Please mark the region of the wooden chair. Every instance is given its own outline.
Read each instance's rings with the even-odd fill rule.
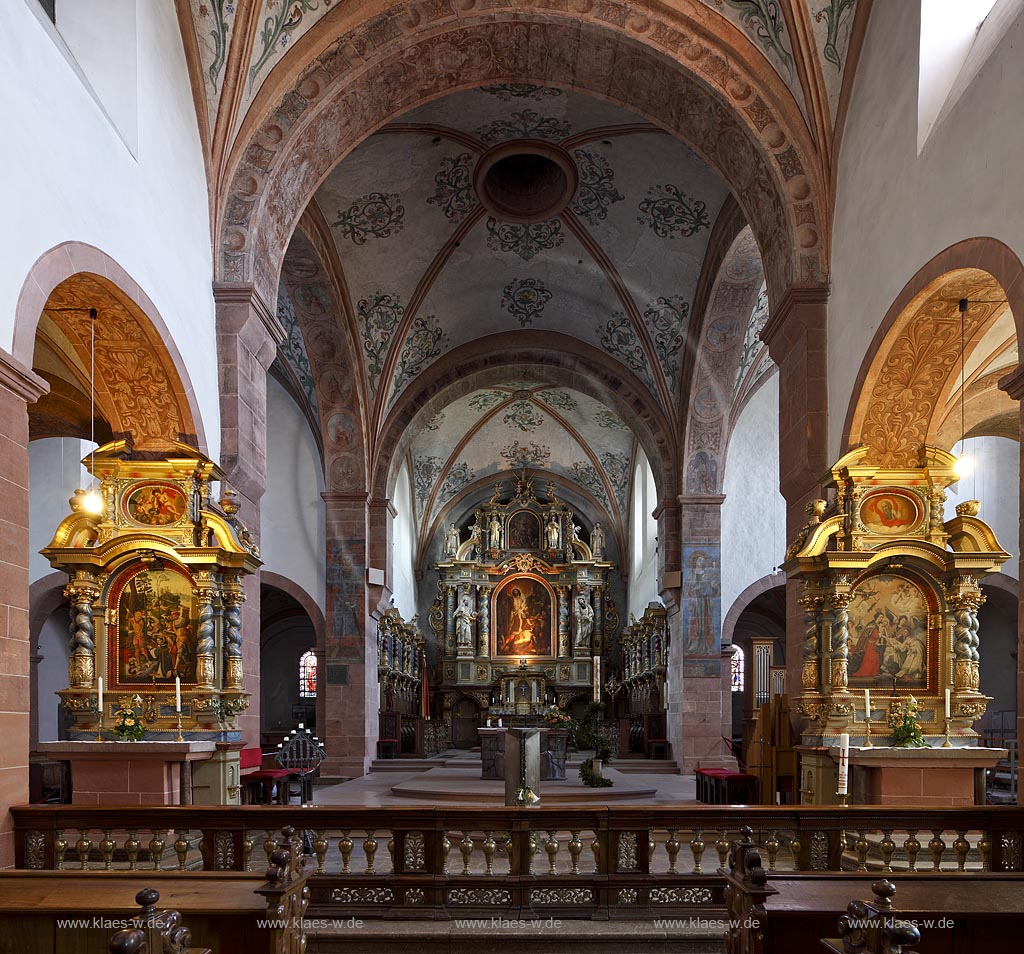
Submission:
[[[320,741],[301,725],[280,745],[276,758],[277,764],[287,771],[289,779],[284,783],[287,793],[284,803],[289,803],[292,793],[291,782],[298,782],[297,794],[302,805],[312,801],[312,781],[314,775],[326,757],[326,753]]]

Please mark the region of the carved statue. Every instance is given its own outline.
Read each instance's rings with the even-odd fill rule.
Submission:
[[[472,624],[477,619],[479,614],[475,612],[472,596],[468,593],[464,593],[454,614],[457,645],[460,649],[466,648],[473,649],[473,631]]]
[[[575,624],[574,647],[578,649],[589,649],[594,623],[594,610],[586,596],[580,595],[577,599],[577,606]]]
[[[451,523],[445,534],[445,553],[449,556],[456,556],[460,543],[460,534],[458,529],[454,523]]]
[[[559,547],[560,535],[560,528],[556,516],[551,513],[546,526],[546,532],[547,546],[551,549],[556,549]]]
[[[599,521],[594,526],[591,533],[591,549],[595,560],[599,560],[603,558],[604,554],[605,540],[605,533]]]
[[[489,546],[493,549],[499,549],[502,544],[502,531],[501,522],[497,514],[492,514],[489,524]]]

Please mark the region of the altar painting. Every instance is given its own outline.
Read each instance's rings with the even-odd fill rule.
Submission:
[[[541,548],[540,535],[540,525],[536,516],[528,511],[518,511],[508,520],[507,545],[509,549],[524,550],[536,550]]]
[[[112,597],[116,610],[116,629],[112,643],[114,650],[111,666],[116,665],[116,681],[120,685],[155,684],[171,684],[178,675],[183,683],[194,683],[196,679],[196,623],[191,582],[184,573],[171,569],[152,570],[143,568],[117,581]]]
[[[890,574],[881,574],[867,578],[856,587],[849,609],[849,685],[853,687],[894,686],[907,689],[925,689],[928,685],[929,662],[934,657],[934,648],[929,646],[928,617],[928,603],[925,593],[913,582],[902,576]]]
[[[150,526],[167,526],[178,522],[185,514],[187,507],[186,496],[177,488],[167,483],[145,483],[134,489],[126,499],[125,508],[127,515],[137,523]]]
[[[494,600],[494,612],[495,652],[496,656],[517,657],[551,656],[553,644],[553,593],[543,582],[536,578],[526,575],[509,578],[496,593]]]

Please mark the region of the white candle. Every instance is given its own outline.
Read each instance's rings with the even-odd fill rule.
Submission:
[[[950,689],[946,687],[945,692],[945,717],[947,720],[951,718],[951,696]]]
[[[180,676],[176,674],[175,681],[175,709],[177,713],[181,713],[181,691]]]
[[[848,794],[848,777],[849,755],[849,748],[850,738],[848,733],[840,734],[839,755],[838,788],[838,794],[844,796]]]
[[[97,706],[101,725],[103,720],[103,712],[104,706],[103,699],[104,693],[103,682],[103,678],[99,677],[97,681],[98,685],[98,699]]]
[[[866,715],[865,718],[870,719],[871,706],[870,695],[870,690],[866,687],[864,690],[864,695]]]

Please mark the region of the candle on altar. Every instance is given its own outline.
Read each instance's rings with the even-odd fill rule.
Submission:
[[[945,688],[945,719],[949,720],[951,717],[951,693],[949,688]]]
[[[176,674],[175,681],[175,711],[180,714],[181,711],[181,689],[180,676]]]
[[[870,695],[870,691],[868,688],[864,688],[865,712],[865,716],[866,720],[870,719],[871,706]]]
[[[846,733],[840,734],[839,755],[839,765],[837,794],[844,796],[848,794],[848,777],[849,755],[850,736]]]
[[[103,678],[99,677],[97,682],[98,686],[98,695],[97,708],[99,713],[100,721],[102,724],[103,716],[103,699],[104,693],[103,682]]]

